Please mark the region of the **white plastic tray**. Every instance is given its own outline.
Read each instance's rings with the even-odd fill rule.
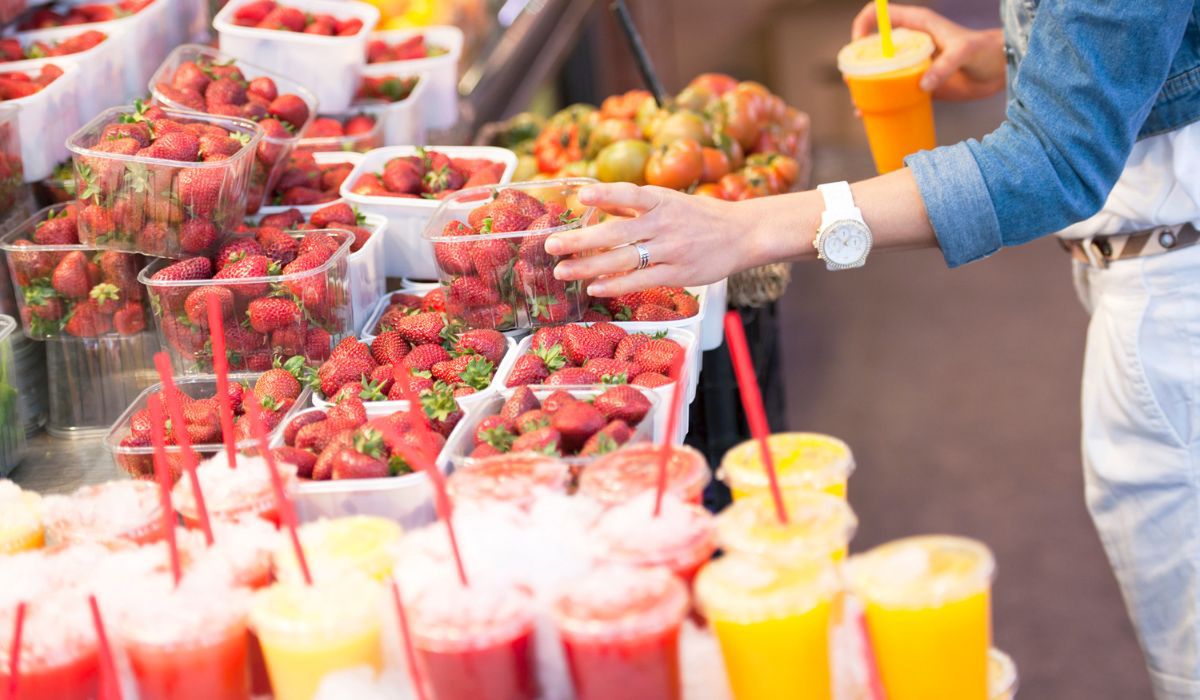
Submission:
[[[18,123],[25,182],[34,182],[50,177],[53,173],[56,165],[69,157],[66,141],[82,124],[75,92],[78,88],[79,67],[74,61],[55,62],[65,73],[37,93],[7,102],[18,107]]]
[[[171,41],[175,37],[162,29],[179,22],[173,12],[175,8],[171,0],[156,0],[138,13],[114,20],[75,26],[104,32],[110,34],[120,31],[124,33],[119,40],[123,50],[124,91],[121,103],[143,96],[146,83],[177,42]],[[116,89],[115,83],[108,89]],[[88,118],[95,115],[82,115]]]
[[[312,154],[315,162],[319,165],[325,165],[339,163],[349,163],[356,166],[365,154],[354,152],[316,152]],[[298,209],[306,218],[312,213],[320,209],[344,200],[340,198],[319,204],[307,205],[273,205],[260,207],[257,213],[261,215],[266,215],[285,212],[292,209]]]
[[[361,100],[353,103],[350,109],[374,116],[381,126],[384,146],[409,145],[420,145],[425,143],[426,126],[424,118],[424,101],[426,97],[429,80],[427,74],[400,73],[386,67],[394,64],[376,64],[363,67],[363,76],[396,75],[403,77],[417,76],[417,81],[409,95],[403,100],[392,102]]]
[[[74,90],[81,118],[94,115],[108,108],[122,104],[126,101],[122,88],[125,79],[124,64],[125,52],[123,46],[126,30],[113,21],[114,28],[100,31],[108,37],[99,44],[85,51],[60,57],[50,57],[5,63],[2,68],[4,72],[14,71],[37,70],[48,64],[60,65],[67,62],[73,63],[79,67],[77,82],[80,89]],[[93,25],[75,25],[70,26],[20,32],[15,35],[23,48],[38,41],[53,43],[93,30]],[[91,89],[86,86],[103,86],[99,89]]]
[[[702,318],[699,335],[701,350],[706,352],[717,348],[724,342],[724,317],[727,305],[727,279],[723,279],[718,282],[706,286],[706,300],[701,309]]]
[[[422,229],[443,201],[434,199],[358,195],[351,191],[354,182],[363,174],[382,172],[384,164],[393,158],[417,154],[417,146],[392,146],[372,150],[363,156],[342,186],[340,193],[343,199],[357,206],[361,211],[387,216],[389,223],[385,254],[385,270],[389,277],[412,277],[420,279],[437,279],[438,273],[431,245],[422,238]],[[500,179],[500,185],[509,183],[517,163],[516,155],[508,149],[482,146],[431,146],[427,149],[439,152],[453,158],[482,158],[504,163],[505,167]]]
[[[457,123],[459,114],[458,70],[464,39],[462,30],[452,25],[433,25],[421,28],[373,32],[370,38],[386,41],[389,45],[397,43],[419,34],[425,36],[427,45],[433,45],[448,49],[446,54],[427,58],[369,64],[369,67],[384,66],[401,75],[427,74],[429,84],[423,99],[424,124],[427,129],[449,129]]]

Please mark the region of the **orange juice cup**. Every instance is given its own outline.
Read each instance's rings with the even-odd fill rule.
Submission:
[[[1019,682],[1017,667],[1011,658],[1001,650],[993,648],[989,653],[989,669],[988,673],[989,695],[989,700],[1015,700]]]
[[[743,497],[722,511],[716,518],[717,542],[723,550],[767,559],[779,565],[787,566],[809,558],[843,559],[857,526],[857,518],[844,499],[822,492],[791,489],[782,493],[789,522],[779,522],[771,493],[759,492]]]
[[[903,158],[918,151],[933,148],[936,144],[931,95],[919,87],[920,79],[929,68],[934,47],[933,38],[922,32],[901,28],[893,31],[895,50],[893,57],[884,57],[878,34],[853,41],[838,52],[838,65],[849,88],[853,102],[861,113],[871,150],[878,172],[882,174],[903,167]]]
[[[849,445],[837,438],[817,433],[793,432],[769,435],[768,442],[780,487],[784,490],[822,491],[842,498],[846,497],[848,479],[856,467]],[[760,446],[757,440],[748,440],[729,450],[723,458],[718,475],[729,487],[735,500],[757,493],[769,493],[769,479],[762,461]]]
[[[44,530],[41,518],[41,497],[36,492],[24,491],[12,481],[0,479],[0,555],[13,554],[18,552],[41,548],[44,543]]]

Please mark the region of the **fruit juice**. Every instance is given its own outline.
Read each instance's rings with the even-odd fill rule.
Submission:
[[[767,559],[739,554],[729,554],[704,566],[696,578],[695,591],[698,602],[717,638],[733,697],[737,700],[776,700],[780,698],[803,698],[807,700],[829,700],[832,696],[829,635],[832,609],[839,593],[838,578],[834,563],[826,559],[809,559],[791,567],[779,567]]]
[[[930,66],[934,45],[931,37],[923,32],[901,28],[892,32],[895,54],[889,58],[883,55],[880,36],[873,35],[854,41],[841,49],[837,57],[839,68],[849,88],[853,102],[861,113],[869,144],[878,172],[882,174],[903,167],[904,157],[918,151],[935,148],[936,142],[931,95],[919,87],[921,78]]]
[[[223,451],[197,467],[197,475],[210,520],[226,520],[259,517],[278,526],[280,522],[278,507],[266,461],[260,457],[239,455],[236,469],[230,469]],[[181,478],[173,489],[172,502],[188,528],[200,528],[199,514],[189,478]],[[293,465],[276,462],[286,490],[289,494],[294,490],[297,480]]]
[[[994,648],[989,651],[988,672],[988,686],[989,700],[1014,700],[1018,689],[1018,675],[1016,665],[1008,655]]]
[[[661,511],[658,516],[654,515],[655,494],[647,491],[625,504],[613,506],[600,517],[593,529],[594,540],[599,548],[598,557],[604,561],[640,567],[665,566],[686,582],[690,583],[701,565],[709,560],[716,548],[713,516],[701,506],[684,502],[671,494],[664,494]]]
[[[625,503],[637,495],[657,488],[661,446],[650,444],[626,446],[584,467],[579,480],[579,493],[589,496],[606,505]],[[691,447],[676,445],[670,447],[671,453],[668,463],[668,491],[687,501],[697,504],[702,502],[704,490],[711,478],[709,467],[703,455]]]
[[[504,455],[471,461],[456,470],[447,480],[447,491],[455,502],[472,501],[496,501],[510,503],[525,508],[530,506],[539,493],[546,491],[565,493],[569,472],[568,466],[560,460],[544,456],[520,454],[516,455]]]
[[[815,433],[776,433],[767,438],[781,489],[796,489],[825,492],[845,498],[847,489],[847,481],[855,466],[850,447],[837,438]],[[724,455],[719,473],[731,490],[734,500],[751,493],[770,491],[769,479],[762,461],[759,442],[754,439],[738,444]]]
[[[988,651],[991,645],[990,588],[995,563],[987,547],[970,539],[946,536],[925,536],[897,540],[851,558],[848,569],[850,586],[865,606],[868,629],[888,700],[986,700],[988,696]]]
[[[91,700],[97,696],[100,672],[97,648],[89,611],[82,595],[77,593],[56,591],[45,594],[27,605],[21,649],[19,687],[15,700]],[[11,632],[13,628],[15,608],[9,608],[0,615],[0,628],[6,631],[0,636],[0,688],[7,689],[9,682]]]
[[[403,530],[399,524],[384,517],[358,515],[332,519],[323,519],[303,525],[298,531],[312,576],[332,579],[350,571],[357,571],[382,582],[389,576],[395,563]],[[290,542],[280,542],[273,557],[276,578],[283,581],[300,581],[301,577]]]
[[[311,586],[298,582],[277,583],[257,593],[250,611],[250,622],[260,642],[276,700],[308,700],[314,696],[323,678],[330,673],[358,666],[369,666],[378,671],[382,668],[381,623],[383,616],[383,587],[376,581],[359,574],[347,573],[333,579],[319,580]]]
[[[411,632],[419,663],[435,700],[533,700],[539,696],[536,677],[534,633],[535,611],[533,600],[527,591],[519,588],[475,583],[469,588],[454,581],[424,589],[409,604]]]
[[[159,487],[156,483],[148,481],[112,481],[80,488],[69,496],[47,496],[43,498],[43,521],[52,544],[96,543],[119,547],[131,544],[147,544],[161,540],[166,535],[163,524]]]
[[[845,500],[826,493],[791,489],[783,492],[783,500],[788,519],[787,523],[780,522],[772,495],[768,492],[759,492],[744,496],[716,516],[716,534],[718,543],[724,551],[766,558],[777,564],[786,566],[809,558],[825,557],[840,560],[845,557],[848,545],[857,525],[857,519]]]
[[[0,555],[9,554],[40,548],[44,545],[44,530],[41,517],[41,498],[37,493],[23,490],[13,482],[0,479]]]
[[[574,582],[554,604],[553,613],[565,652],[577,700],[608,700],[612,698],[652,698],[666,700],[682,697],[678,650],[680,627],[689,607],[687,589],[677,578],[664,568],[635,569],[621,566],[604,566]]]

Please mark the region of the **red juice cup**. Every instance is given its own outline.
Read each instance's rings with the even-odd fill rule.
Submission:
[[[595,541],[599,548],[599,560],[638,567],[666,567],[681,579],[690,584],[700,567],[710,559],[716,547],[714,517],[701,506],[683,502],[670,493],[664,494],[661,510],[658,516],[654,516],[655,493],[645,492],[627,503],[611,507],[598,519],[593,531]]]
[[[541,492],[565,493],[570,470],[567,464],[551,457],[532,454],[514,454],[497,456],[471,461],[456,470],[447,480],[447,490],[453,501],[498,502],[509,503],[525,509],[529,508]]]
[[[266,461],[258,456],[239,456],[236,469],[230,469],[223,451],[198,466],[197,475],[210,520],[233,520],[257,517],[279,526],[280,519]],[[172,501],[186,526],[193,529],[200,528],[200,518],[189,479],[180,479],[173,488]],[[280,462],[279,467],[286,491],[293,492],[298,481],[293,466]]]
[[[83,595],[72,591],[52,591],[28,604],[24,624],[21,648],[18,691],[14,700],[92,700],[97,697],[99,685],[99,662],[96,642],[89,611]],[[15,617],[15,608],[11,607],[0,613],[0,625],[5,631],[0,637],[0,687],[6,691],[10,682],[11,634]]]
[[[584,467],[579,480],[579,493],[591,497],[607,506],[624,503],[641,493],[656,491],[662,446],[647,443],[622,447],[619,451],[613,452]],[[669,446],[671,454],[668,460],[668,484],[667,491],[686,501],[697,504],[702,502],[704,489],[711,479],[711,472],[703,455],[691,447],[679,445]]]
[[[159,486],[153,481],[111,481],[81,488],[67,496],[48,496],[43,499],[43,521],[51,541],[57,544],[97,543],[116,547],[147,544],[159,541],[166,536],[163,524]]]
[[[590,573],[574,583],[554,604],[554,616],[566,655],[577,700],[609,700],[613,698],[653,698],[657,700],[675,700],[681,697],[678,639],[681,625],[689,606],[687,590],[680,580],[664,568],[641,569],[618,566],[605,566]]]
[[[538,685],[536,680],[534,636],[535,610],[532,598],[524,589],[478,584],[465,588],[455,582],[423,589],[408,606],[410,629],[420,665],[435,700],[535,700],[538,696]]]
[[[209,576],[222,577],[236,587],[257,590],[270,584],[272,580],[272,554],[283,541],[284,536],[271,522],[255,517],[249,517],[242,520],[214,520],[212,524],[214,537],[214,545],[208,546],[198,530],[188,530],[185,538],[181,539],[181,545],[185,550],[190,561],[188,568],[189,575],[200,571],[213,572]]]

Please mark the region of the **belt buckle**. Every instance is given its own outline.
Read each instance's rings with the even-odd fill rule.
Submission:
[[[1089,263],[1094,267],[1101,269],[1107,269],[1108,265],[1108,259],[1106,258],[1100,243],[1093,236],[1085,238],[1081,242],[1083,251]]]

